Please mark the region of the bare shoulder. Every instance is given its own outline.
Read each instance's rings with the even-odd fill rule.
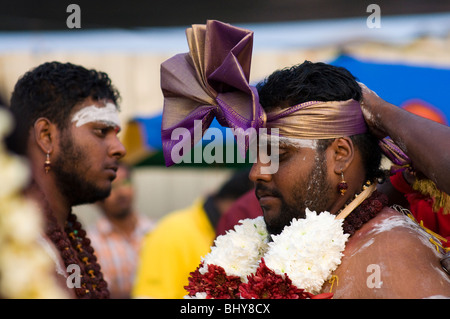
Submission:
[[[417,247],[421,248],[424,246],[428,247],[429,249],[438,253],[432,239],[430,242],[431,235],[426,232],[417,222],[405,214],[386,206],[380,213],[367,223],[352,237],[352,241],[357,242],[362,239],[369,239],[376,240],[376,244],[383,245],[390,243],[386,248],[398,249],[400,245],[407,245],[403,248],[412,247]],[[397,245],[392,245],[394,242]]]
[[[334,288],[336,297],[349,298],[424,298],[437,295],[450,297],[450,277],[442,270],[439,260],[442,255],[433,243],[432,237],[419,225],[409,217],[391,208],[384,208],[379,214],[367,223],[348,240],[341,264],[335,272],[339,285]]]

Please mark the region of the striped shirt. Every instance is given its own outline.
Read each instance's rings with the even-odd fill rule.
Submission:
[[[131,235],[126,234],[115,227],[107,218],[103,217],[99,218],[95,225],[88,228],[87,235],[90,238],[103,274],[110,290],[111,298],[118,299],[123,299],[130,298],[131,291],[133,286],[137,264],[138,264],[139,250],[141,246],[141,242],[144,235],[154,227],[154,222],[144,216],[140,215],[137,219],[136,227]]]

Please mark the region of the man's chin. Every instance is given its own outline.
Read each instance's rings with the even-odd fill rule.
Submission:
[[[92,189],[89,191],[84,192],[74,200],[72,206],[87,204],[91,204],[101,200],[107,199],[106,198],[110,195],[111,191],[111,187],[107,188],[101,189],[100,188]]]
[[[266,226],[267,232],[271,235],[279,235],[283,230],[285,226],[281,227],[275,225],[267,224],[266,222]]]
[[[277,235],[281,233],[285,226],[286,225],[280,225],[276,219],[277,218],[274,219],[271,213],[263,209],[263,215],[266,226],[266,228],[269,234],[273,235]]]
[[[290,225],[293,219],[305,218],[304,211],[298,211],[291,209],[286,209],[286,206],[281,206],[283,207],[279,210],[272,208],[270,209],[266,207],[262,207],[264,219],[268,233],[272,235],[277,235],[281,233],[286,226]]]
[[[109,189],[101,191],[98,192],[98,196],[99,198],[95,200],[95,202],[101,200],[103,200],[110,196],[111,192],[111,186]]]

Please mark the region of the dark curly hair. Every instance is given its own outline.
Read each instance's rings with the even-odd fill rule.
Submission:
[[[361,89],[353,75],[345,68],[334,66],[320,62],[316,63],[306,61],[303,63],[276,71],[256,85],[260,103],[267,112],[279,107],[285,108],[309,101],[344,101],[349,99],[360,100],[362,96]],[[366,171],[366,179],[372,181],[385,177],[385,172],[379,169],[382,156],[378,141],[371,133],[350,136],[355,145],[361,153],[362,158]],[[318,140],[318,151],[323,152],[331,144],[334,139]]]
[[[83,67],[69,63],[53,62],[48,62],[42,64],[26,73],[16,83],[10,102],[10,108],[16,120],[16,128],[10,140],[14,140],[14,145],[7,145],[16,153],[25,155],[29,130],[38,118],[45,117],[57,125],[60,130],[67,129],[70,119],[70,114],[74,106],[90,97],[96,100],[108,99],[113,101],[116,105],[120,97],[119,92],[112,86],[111,81],[106,73],[87,69]]]

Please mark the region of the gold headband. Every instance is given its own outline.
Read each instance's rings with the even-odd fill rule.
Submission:
[[[351,99],[346,101],[339,101],[323,102],[315,101],[307,102],[285,109],[274,111],[267,114],[267,128],[278,128],[280,136],[301,139],[321,139],[336,138],[344,136],[350,136],[367,132],[367,127],[365,123],[359,102],[355,100]]]

